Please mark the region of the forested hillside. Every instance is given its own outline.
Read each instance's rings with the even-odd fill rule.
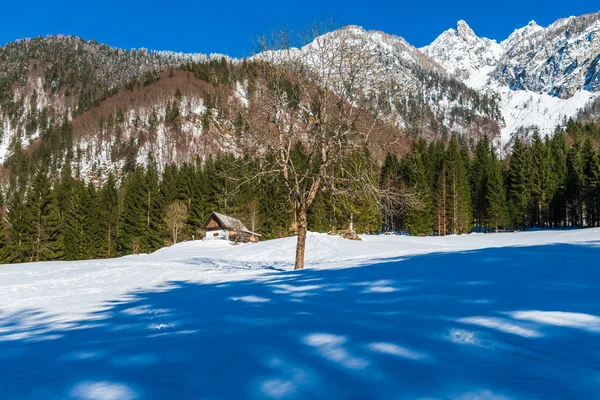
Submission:
[[[366,150],[348,155],[339,167],[358,169],[361,174],[377,174],[371,178],[379,181],[382,189],[401,188],[419,198],[416,207],[397,209],[386,204],[386,198],[360,196],[355,199],[341,199],[326,189],[319,195],[309,213],[309,230],[323,232],[348,231],[351,215],[356,232],[405,231],[414,235],[440,235],[522,229],[600,226],[600,152],[596,146],[600,137],[600,124],[570,121],[566,131],[558,130],[554,136],[544,139],[537,135],[529,142],[517,141],[508,157],[499,159],[489,139],[485,138],[477,143],[473,152],[455,137],[447,141],[415,141],[408,153],[400,159],[389,152],[380,169]],[[202,237],[200,227],[211,211],[216,210],[241,218],[251,230],[262,233],[265,239],[294,235],[294,213],[281,177],[260,179],[243,185],[237,184],[247,170],[258,169],[257,161],[224,154],[219,156],[181,165],[168,164],[160,174],[153,160],[137,166],[117,180],[111,173],[102,183],[88,182],[66,167],[52,181],[45,170],[39,170],[24,190],[17,190],[3,197],[4,222],[1,226],[0,243],[2,262],[12,262],[100,258],[154,251],[173,242]],[[295,157],[306,157],[299,149]]]
[[[517,31],[501,44],[477,37],[463,21],[456,31],[449,29],[428,48],[416,49],[402,38],[353,26],[325,33],[297,48],[279,54],[276,47],[247,59],[119,49],[65,35],[22,40],[0,47],[0,161],[1,223],[0,223],[0,260],[8,262],[100,258],[152,251],[178,241],[202,237],[200,227],[212,210],[238,217],[266,239],[295,234],[307,222],[309,230],[331,233],[395,231],[427,236],[549,227],[548,228],[598,226],[600,224],[599,102],[593,86],[555,92],[552,99],[561,109],[563,99],[557,93],[568,93],[579,108],[569,109],[574,118],[561,120],[554,134],[546,136],[542,125],[522,126],[503,142],[505,90],[510,90],[511,118],[526,114],[537,98],[538,109],[547,94],[508,89],[483,90],[471,81],[491,79],[496,64],[512,62],[508,51],[532,35],[553,53],[557,38],[596,31],[597,15],[557,23],[549,37],[532,25]],[[465,43],[480,46],[480,58],[472,58]],[[595,35],[587,41],[585,54],[595,54]],[[365,79],[358,79],[357,60],[370,60],[361,66]],[[334,69],[330,56],[340,49],[343,51]],[[522,64],[530,62],[522,51],[515,52]],[[511,101],[530,96],[524,106]],[[292,139],[283,146],[284,134]],[[288,64],[281,57],[291,53]]]

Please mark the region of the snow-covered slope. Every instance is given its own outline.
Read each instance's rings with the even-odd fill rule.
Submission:
[[[251,278],[281,270],[292,270],[296,241],[295,236],[253,244],[233,246],[225,241],[191,241],[164,248],[152,254],[131,256],[116,259],[87,261],[32,263],[5,265],[0,266],[0,311],[6,313],[29,309],[34,309],[52,314],[60,321],[83,318],[105,307],[108,300],[127,299],[137,290],[165,290],[172,281],[206,282],[218,282]],[[581,231],[560,231],[516,233],[493,235],[470,235],[423,238],[407,236],[363,236],[363,241],[350,241],[326,234],[310,233],[308,238],[306,264],[311,268],[343,268],[381,262],[394,258],[437,252],[465,251],[493,247],[587,241],[596,238],[600,239],[600,228]]]
[[[600,229],[589,229],[444,237],[364,236],[362,243],[318,234],[309,235],[306,271],[291,271],[295,238],[290,238],[234,247],[224,242],[186,242],[152,254],[98,261],[0,265],[0,386],[2,399],[159,399],[170,398],[251,399],[443,398],[470,399],[595,398],[600,389],[597,367],[600,356],[597,344],[600,328],[599,285]]]
[[[298,56],[303,63],[319,73],[335,74],[341,71],[350,71],[355,67],[332,60],[337,49],[341,53],[346,52],[345,59],[351,62],[356,54],[360,54],[371,61],[369,75],[359,83],[363,88],[367,97],[376,99],[378,107],[385,109],[385,113],[390,121],[413,136],[421,136],[432,139],[452,131],[475,136],[481,134],[479,125],[497,125],[499,117],[497,98],[473,90],[448,73],[442,66],[401,37],[377,31],[368,31],[360,27],[350,25],[317,37],[311,42],[298,49],[294,48],[284,54]],[[273,50],[255,56],[273,63],[279,62],[281,53]],[[348,50],[355,46],[354,57]],[[331,87],[338,84],[333,78]]]
[[[510,142],[511,136],[522,127],[536,126],[544,135],[553,132],[555,128],[569,118],[577,116],[578,112],[600,94],[600,13],[560,19],[544,29],[532,21],[527,26],[515,30],[509,37],[500,43],[484,38],[477,37],[464,21],[460,21],[456,30],[451,29],[443,33],[430,45],[422,48],[423,52],[438,62],[451,74],[477,90],[500,94],[502,116],[505,123],[502,130],[502,139],[505,144]]]
[[[600,59],[600,12],[558,20],[546,28],[531,24],[517,31],[501,44],[504,50],[504,54],[493,75],[497,81],[508,86],[512,89],[526,90],[548,94],[565,99],[582,90],[597,92],[600,88],[600,71],[597,66]]]

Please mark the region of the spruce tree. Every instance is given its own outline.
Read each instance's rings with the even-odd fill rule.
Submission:
[[[380,230],[382,220],[378,193],[371,190],[365,190],[364,181],[371,182],[375,188],[378,184],[380,173],[372,161],[368,149],[363,149],[350,152],[340,159],[337,169],[336,176],[339,178],[336,187],[331,189],[333,195],[343,217],[342,229],[351,233],[363,233],[376,232]]]
[[[429,163],[427,159],[427,145],[421,140],[414,144],[412,150],[402,159],[401,174],[407,186],[414,194],[417,199],[418,205],[413,209],[405,211],[405,225],[408,232],[415,235],[424,236],[431,234],[433,223],[432,207],[433,209],[432,189],[429,176]]]
[[[43,261],[59,259],[62,255],[62,251],[59,239],[59,220],[58,209],[48,176],[45,171],[40,170],[36,175],[28,192],[26,198],[26,207],[30,210],[32,217],[33,234],[32,253],[29,261]]]
[[[335,213],[331,196],[323,191],[316,196],[312,206],[307,213],[308,229],[315,232],[331,232],[335,226]]]
[[[149,160],[144,179],[144,186],[145,192],[144,207],[146,215],[146,228],[143,237],[143,246],[142,251],[147,252],[155,251],[164,245],[164,238],[163,234],[165,230],[164,216],[165,204],[159,189],[159,177],[157,168],[153,159]]]
[[[87,242],[85,233],[86,225],[86,214],[89,203],[85,186],[83,182],[79,180],[74,180],[69,195],[63,215],[61,227],[64,251],[64,259],[69,260],[75,260],[87,258],[85,254],[88,243]]]
[[[262,221],[261,226],[261,233],[264,239],[269,239],[283,237],[287,236],[291,234],[292,210],[288,201],[289,194],[285,187],[281,176],[275,176],[271,178],[265,178],[260,181],[260,186],[263,190],[263,195],[259,197],[259,214]],[[330,211],[327,216],[329,226],[331,223],[332,213]],[[269,162],[268,156],[266,161]]]
[[[99,193],[94,184],[90,181],[87,185],[87,194],[86,198],[88,202],[88,206],[85,213],[85,240],[87,244],[86,250],[84,253],[86,258],[93,259],[100,257],[101,253],[101,247],[100,245],[102,237],[102,231],[100,219],[100,214]]]
[[[147,192],[145,174],[145,170],[140,167],[133,173],[126,177],[125,190],[122,209],[119,220],[119,227],[117,235],[117,254],[122,255],[142,253],[145,249],[145,245],[144,241],[148,227]]]
[[[510,159],[508,174],[508,192],[510,215],[511,222],[513,229],[525,229],[530,227],[530,219],[528,213],[531,197],[531,163],[528,149],[522,145],[521,140],[515,140]]]
[[[446,180],[447,176],[446,163],[444,160],[438,175],[435,191],[435,225],[437,234],[444,237],[448,232],[447,202],[447,184]]]
[[[579,142],[575,142],[570,148],[567,154],[567,171],[566,192],[567,214],[570,226],[583,226],[584,210],[583,201],[583,197],[585,182],[584,164],[581,150],[581,146]]]
[[[493,154],[489,164],[489,169],[487,173],[485,196],[486,207],[485,214],[486,225],[498,232],[499,228],[504,226],[506,221],[506,207],[505,209],[506,199],[505,186],[502,169],[500,162],[496,158]]]
[[[550,142],[553,162],[553,169],[556,182],[556,186],[555,193],[550,203],[551,215],[550,215],[552,227],[565,227],[567,223],[567,200],[566,189],[568,169],[567,168],[567,146],[563,132],[561,130],[557,130],[552,138]]]
[[[384,160],[380,176],[380,188],[384,191],[392,191],[397,190],[399,185],[400,164],[396,155],[388,152]],[[399,217],[400,211],[398,205],[386,196],[382,201],[383,231],[395,231],[400,229],[399,225],[400,225]]]
[[[178,175],[179,175],[177,166],[174,164],[167,164],[164,168],[160,182],[160,191],[162,198],[166,204],[170,204],[179,199],[178,192]]]
[[[99,218],[98,222],[100,235],[98,242],[100,257],[114,257],[117,253],[116,251],[117,247],[116,243],[119,218],[119,207],[117,185],[113,174],[110,173],[101,190],[98,202],[98,214]]]
[[[598,222],[598,217],[599,211],[597,208],[597,197],[596,199],[598,185],[600,184],[600,161],[597,153],[589,136],[583,144],[582,153],[584,180],[584,187],[583,194],[585,210],[586,226],[596,226]]]
[[[446,166],[447,176],[446,180],[447,184],[447,204],[448,226],[449,231],[455,234],[468,233],[471,226],[471,217],[470,212],[471,208],[470,201],[470,190],[468,176],[468,170],[465,164],[464,155],[459,146],[457,139],[453,137],[448,145]]]
[[[474,223],[477,230],[480,231],[485,228],[483,226],[485,220],[486,210],[488,207],[487,195],[489,175],[493,166],[493,162],[492,158],[493,152],[490,140],[485,136],[482,140],[477,143],[474,158],[471,167],[470,179],[471,185]]]
[[[532,172],[531,189],[533,204],[533,214],[537,226],[542,227],[546,226],[549,219],[549,204],[558,186],[553,168],[552,167],[553,161],[548,140],[542,140],[538,133],[534,134],[531,148],[532,160]]]
[[[25,262],[30,260],[33,253],[33,239],[34,235],[33,226],[33,217],[30,209],[26,207],[24,197],[20,191],[15,191],[8,205],[7,221],[8,227],[8,238],[11,251],[9,256],[10,262]]]
[[[4,212],[5,212],[6,206],[4,198],[4,195],[0,193],[0,198],[1,196],[0,203],[1,206],[0,211],[0,264],[2,264],[10,261],[9,258],[10,249],[7,236],[6,224]]]
[[[192,234],[195,239],[200,239],[200,229],[205,220],[208,216],[209,212],[206,203],[206,195],[208,188],[205,186],[207,183],[201,160],[197,158],[195,165],[190,167],[190,183],[191,187],[189,205],[190,203],[189,221],[190,229]]]

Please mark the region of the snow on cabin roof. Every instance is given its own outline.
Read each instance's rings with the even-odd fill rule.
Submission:
[[[212,212],[211,215],[205,224],[205,226],[213,215],[218,221],[224,230],[225,229],[236,230],[258,236],[262,236],[261,235],[251,231],[238,219],[216,212]]]
[[[221,222],[222,227],[228,229],[243,230],[247,230],[247,229],[243,223],[238,219],[219,213],[215,212],[211,213]]]

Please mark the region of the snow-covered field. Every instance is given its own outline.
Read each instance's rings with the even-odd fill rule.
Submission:
[[[292,272],[295,238],[232,247],[224,242],[185,242],[152,254],[97,261],[42,263],[0,266],[0,399],[135,399],[189,398],[212,399],[379,398],[525,399],[540,398],[599,398],[600,379],[600,229],[419,238],[404,236],[365,236],[360,243],[318,234],[309,235],[306,271]]]

